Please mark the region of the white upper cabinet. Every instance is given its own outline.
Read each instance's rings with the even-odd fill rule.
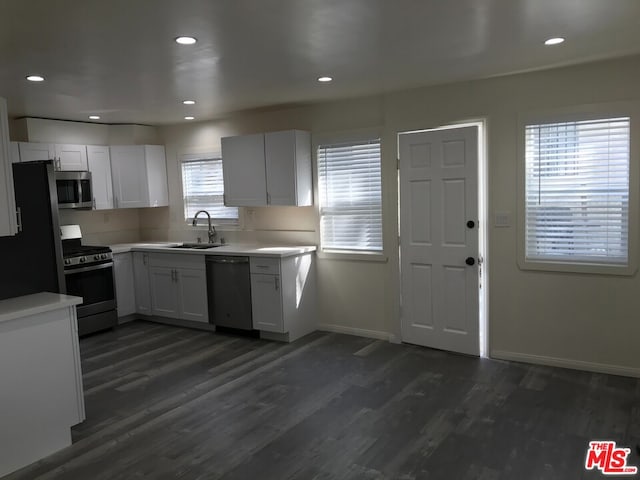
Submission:
[[[310,132],[295,130],[265,133],[265,150],[267,205],[307,206],[312,205],[312,185],[310,137]]]
[[[84,171],[88,170],[87,159],[87,148],[85,145],[71,144],[55,144],[54,147],[55,151],[56,167],[57,170],[68,171]]]
[[[264,134],[255,134],[222,138],[221,142],[223,166],[225,205],[230,206],[262,206],[267,204],[267,198],[264,153]]]
[[[278,205],[303,206],[312,204],[312,186],[310,136],[309,132],[290,130],[284,131],[222,138],[222,150],[225,196],[225,204],[229,206],[255,206]]]
[[[0,236],[9,236],[17,234],[17,223],[15,199],[14,192],[12,163],[10,159],[10,152],[7,107],[6,100],[0,97]]]
[[[84,171],[88,170],[87,161],[87,149],[85,145],[69,144],[37,143],[35,142],[18,142],[18,155],[16,158],[14,150],[13,159],[14,162],[24,162],[54,159],[54,168],[57,170],[69,170]]]
[[[147,178],[148,184],[148,202],[150,207],[168,206],[168,189],[165,147],[161,145],[148,145],[143,146],[145,153]]]
[[[114,204],[115,208],[132,208],[168,206],[168,195],[166,162],[164,146],[150,145],[136,145],[134,146],[110,146],[113,183]]]
[[[105,209],[114,209],[114,204],[111,165],[108,146],[86,146],[87,152],[88,168],[92,175],[92,190],[94,198],[94,209],[98,210]]]
[[[19,142],[19,147],[20,161],[23,162],[43,160],[48,160],[56,158],[55,151],[55,145],[50,143]]]

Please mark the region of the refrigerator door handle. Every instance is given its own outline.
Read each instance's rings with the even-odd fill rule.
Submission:
[[[22,224],[22,218],[21,207],[17,207],[16,209],[17,229],[17,233],[22,232],[23,227]]]

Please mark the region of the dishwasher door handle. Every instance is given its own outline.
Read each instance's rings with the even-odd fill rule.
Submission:
[[[239,257],[235,258],[231,257],[223,258],[208,257],[206,261],[207,263],[230,264],[244,264],[249,263],[248,257]]]

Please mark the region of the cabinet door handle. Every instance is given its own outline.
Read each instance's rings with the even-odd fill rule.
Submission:
[[[16,215],[17,233],[22,232],[23,227],[22,224],[22,218],[21,207],[17,207],[16,210]]]
[[[147,254],[143,254],[143,265],[147,266],[146,265],[148,264],[148,258]]]
[[[278,291],[279,289],[279,277],[277,276],[274,277],[275,286],[275,290]]]

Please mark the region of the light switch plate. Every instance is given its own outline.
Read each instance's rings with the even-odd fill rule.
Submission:
[[[512,222],[511,219],[511,212],[495,212],[494,217],[494,226],[498,228],[511,227]]]

